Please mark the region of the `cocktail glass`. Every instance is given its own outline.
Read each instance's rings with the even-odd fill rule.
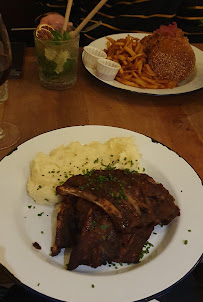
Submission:
[[[72,87],[75,83],[77,79],[78,52],[79,48],[79,35],[73,38],[69,38],[68,40],[64,40],[58,41],[46,39],[40,39],[35,36],[35,43],[36,55],[38,63],[39,71],[39,76],[41,85],[47,88],[57,90],[61,90],[66,89]]]

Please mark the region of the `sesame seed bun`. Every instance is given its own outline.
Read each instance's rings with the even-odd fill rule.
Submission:
[[[164,80],[175,81],[179,83],[187,78],[194,69],[195,65],[195,55],[193,50],[186,37],[180,38],[166,37],[168,38],[161,39],[156,45],[152,47],[150,52],[148,56],[148,62],[150,66],[159,79]]]

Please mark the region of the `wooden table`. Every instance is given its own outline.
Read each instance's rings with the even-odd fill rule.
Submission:
[[[109,86],[95,78],[85,70],[80,59],[79,64],[78,80],[75,86],[70,89],[63,91],[58,91],[48,90],[40,85],[36,60],[35,53],[33,48],[27,48],[25,52],[25,56],[23,72],[23,78],[18,80],[9,80],[9,99],[2,105],[0,105],[0,120],[7,121],[13,123],[19,127],[21,134],[20,140],[17,145],[22,143],[33,137],[45,132],[55,129],[68,126],[89,124],[94,125],[104,125],[120,127],[132,130],[151,137],[163,143],[183,157],[196,171],[203,180],[203,151],[202,147],[203,137],[203,89],[189,93],[171,96],[155,96],[133,93]],[[0,151],[0,159],[15,147],[16,146]],[[199,44],[198,47],[203,50],[203,45]]]
[[[2,105],[0,105],[0,120],[11,122],[19,127],[21,134],[20,141],[14,146],[0,152],[0,159],[15,147],[20,144],[42,133],[55,129],[68,126],[89,124],[94,125],[104,125],[120,127],[132,130],[151,137],[159,141],[175,151],[191,165],[203,180],[203,89],[186,94],[170,96],[155,96],[133,93],[115,88],[107,85],[90,75],[83,66],[80,58],[79,65],[78,81],[73,88],[63,91],[52,91],[42,87],[39,81],[35,53],[33,48],[27,48],[25,52],[25,56],[23,72],[23,78],[18,80],[9,80],[9,99]],[[196,46],[203,50],[203,44],[197,44]]]

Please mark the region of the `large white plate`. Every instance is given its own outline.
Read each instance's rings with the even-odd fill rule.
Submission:
[[[203,52],[196,47],[192,46],[195,53],[196,59],[196,66],[194,72],[184,81],[179,84],[179,86],[172,89],[143,89],[125,85],[117,81],[107,81],[100,79],[97,75],[96,70],[89,68],[85,66],[88,71],[94,76],[98,79],[107,84],[114,87],[135,92],[147,94],[162,95],[168,95],[179,94],[193,91],[199,89],[203,87]],[[106,48],[106,44],[107,40],[105,36],[101,38],[96,40],[90,43],[89,45],[103,50]],[[116,34],[108,36],[116,40],[121,38],[125,38],[128,34],[128,33],[124,33],[120,34]],[[141,39],[147,35],[139,33],[129,33],[132,36]]]
[[[0,186],[1,198],[0,221],[0,262],[18,279],[24,284],[33,289],[50,297],[73,302],[125,302],[136,301],[156,294],[168,288],[185,276],[197,263],[203,251],[202,231],[203,227],[202,215],[203,211],[203,194],[201,181],[189,164],[175,153],[164,146],[143,135],[125,129],[103,126],[76,126],[57,130],[43,134],[32,139],[19,146],[13,153],[5,157],[0,163]],[[75,271],[67,271],[64,267],[67,262],[67,254],[62,251],[59,256],[53,257],[49,256],[54,230],[54,222],[56,218],[56,212],[51,207],[36,205],[26,193],[26,183],[30,172],[29,167],[31,161],[39,151],[47,153],[61,144],[68,144],[72,141],[78,140],[82,143],[88,143],[95,140],[102,142],[117,136],[134,136],[143,155],[146,172],[164,185],[175,198],[177,204],[181,210],[181,216],[173,221],[169,226],[161,228],[157,226],[154,231],[158,234],[152,234],[149,241],[155,245],[140,264],[128,265],[121,266],[117,264],[118,270],[107,265],[96,269],[92,269],[82,265]],[[41,250],[36,250],[31,244],[36,241],[41,245]],[[188,240],[188,245],[184,244],[183,240]],[[37,215],[44,212],[41,217]],[[32,204],[32,208],[27,207]]]

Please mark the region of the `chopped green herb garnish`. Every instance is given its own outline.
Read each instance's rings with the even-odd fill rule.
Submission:
[[[184,244],[187,245],[188,244],[188,240],[184,240]]]
[[[134,164],[132,160],[131,159],[130,163],[131,168]]]
[[[148,241],[144,244],[144,246],[142,252],[139,259],[140,261],[144,256],[144,255],[149,253],[149,249],[154,246],[153,245],[153,244]]]
[[[108,227],[108,225],[100,225],[100,228],[103,229],[107,229]]]
[[[42,212],[37,215],[40,216],[41,216],[45,213],[43,212]]]
[[[32,205],[29,205],[28,207],[29,209],[32,208]]]
[[[191,232],[191,229],[188,229],[188,232]]]
[[[96,286],[93,284],[91,284],[91,287],[94,288]]]

